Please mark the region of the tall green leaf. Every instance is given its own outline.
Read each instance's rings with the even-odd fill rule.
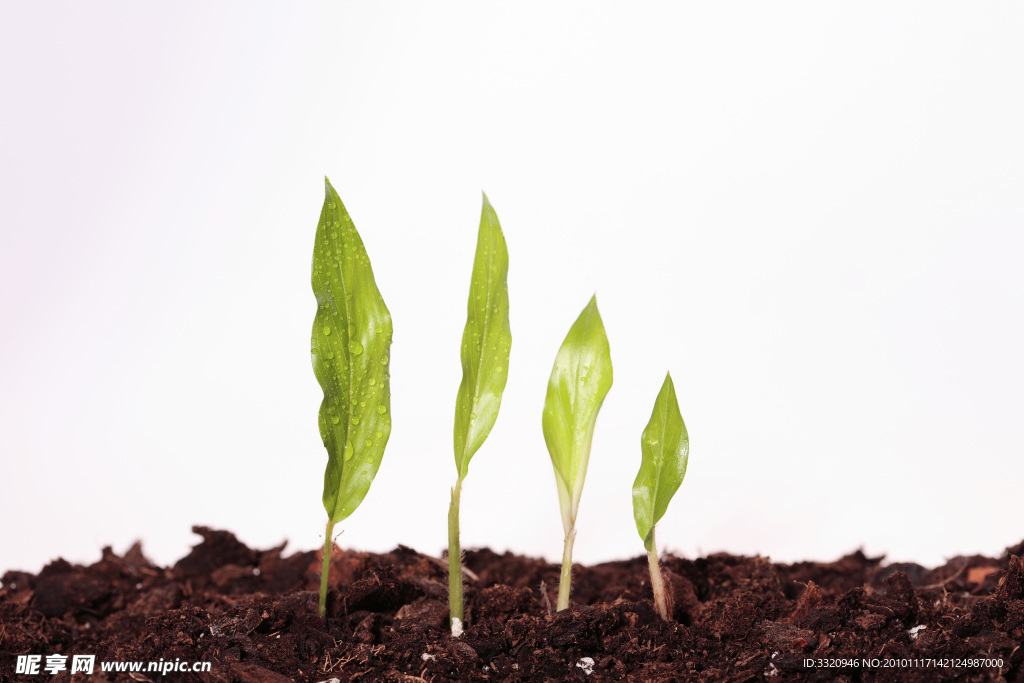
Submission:
[[[556,476],[564,528],[567,534],[573,529],[587,468],[596,418],[613,380],[609,344],[594,296],[575,322],[557,354],[548,386],[543,416],[543,431]]]
[[[331,521],[337,523],[349,516],[363,500],[378,469],[391,431],[389,353],[392,337],[391,316],[377,288],[366,251],[348,213],[330,182],[325,178],[326,195],[316,234],[312,268],[312,285],[318,305],[312,332],[312,350],[313,369],[325,395],[319,413],[320,433],[328,454],[323,502]]]
[[[651,418],[641,437],[642,463],[632,489],[634,512],[637,529],[648,550],[653,550],[653,530],[655,525],[663,516],[670,501],[684,479],[688,460],[688,433],[680,412],[673,383],[670,374],[667,375],[655,403]]]
[[[496,213],[485,194],[484,196],[471,282],[467,319],[461,346],[462,380],[457,394],[454,433],[455,460],[460,479],[466,476],[471,458],[481,446],[495,424],[507,378],[511,341],[507,284],[508,256],[506,244]]]

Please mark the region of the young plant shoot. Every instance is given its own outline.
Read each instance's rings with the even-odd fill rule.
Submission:
[[[454,448],[458,479],[452,491],[449,515],[449,601],[452,636],[458,637],[462,632],[464,616],[461,552],[459,533],[459,510],[461,489],[471,458],[481,446],[495,424],[507,378],[511,340],[507,283],[508,257],[506,245],[496,213],[484,194],[469,297],[467,320],[461,346],[462,380],[457,394],[454,429]]]
[[[576,532],[575,522],[587,468],[596,419],[602,403],[612,384],[612,368],[609,345],[594,296],[573,325],[556,356],[547,391],[543,416],[543,431],[554,469],[565,536],[557,610],[568,608],[571,584],[572,552]]]
[[[654,406],[651,418],[642,434],[641,440],[642,462],[632,490],[635,520],[639,534],[647,550],[654,598],[656,609],[663,620],[668,621],[671,616],[671,607],[659,566],[655,537],[655,525],[663,516],[670,501],[682,482],[686,471],[688,459],[688,434],[678,406],[676,395],[671,376],[667,374]]]
[[[374,280],[370,263],[362,241],[336,191],[325,177],[326,195],[317,229],[312,264],[312,286],[318,306],[313,326],[311,348],[314,373],[325,394],[319,412],[319,430],[328,455],[324,481],[323,501],[328,517],[326,528],[318,612],[325,616],[330,558],[335,525],[350,516],[364,498],[377,471],[391,431],[390,400],[389,349],[392,342],[392,319]]]

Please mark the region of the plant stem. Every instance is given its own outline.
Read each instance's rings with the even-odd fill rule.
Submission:
[[[652,528],[650,534],[650,541],[648,547],[648,559],[651,576],[651,581],[656,609],[660,617],[665,621],[670,621],[670,616],[668,604],[668,598],[665,587],[658,560],[654,529]]]
[[[448,520],[449,532],[449,547],[448,551],[449,569],[449,594],[450,622],[452,626],[453,636],[457,635],[454,620],[463,621],[464,617],[461,548],[459,534],[459,512],[462,478],[460,477],[452,491]]]
[[[331,552],[333,544],[333,531],[335,524],[332,520],[328,520],[326,528],[322,568],[318,610],[319,616],[326,616],[326,605]]]
[[[574,526],[565,537],[562,565],[559,586],[559,593],[556,607],[556,611],[560,611],[568,608],[571,585],[572,571],[572,555],[573,545],[576,533]]]

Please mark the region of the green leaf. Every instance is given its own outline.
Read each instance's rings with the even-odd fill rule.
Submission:
[[[596,418],[604,399],[612,384],[612,368],[609,345],[594,296],[576,320],[557,354],[547,390],[543,418],[543,431],[556,476],[564,528],[567,534],[573,529],[587,468]]]
[[[507,284],[508,256],[505,240],[495,211],[484,195],[468,305],[468,315],[461,346],[462,380],[457,394],[454,433],[455,460],[460,479],[466,476],[471,458],[481,446],[495,424],[507,378],[511,341]]]
[[[632,489],[634,512],[637,529],[648,550],[652,550],[654,526],[663,516],[670,501],[684,479],[688,460],[688,433],[680,412],[672,379],[668,373],[654,405],[651,418],[641,437],[642,463]]]
[[[314,373],[325,394],[319,413],[320,434],[328,453],[323,501],[331,522],[337,523],[349,516],[363,500],[378,469],[391,431],[389,353],[392,337],[391,316],[378,290],[364,246],[343,204],[329,181],[325,179],[326,195],[317,230],[312,266],[312,285],[318,305],[312,332],[312,356]]]

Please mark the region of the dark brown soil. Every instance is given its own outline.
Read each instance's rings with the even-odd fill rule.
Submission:
[[[574,569],[574,604],[569,611],[548,614],[557,590],[558,567],[539,560],[477,549],[466,554],[467,631],[459,640],[448,636],[446,563],[402,546],[384,555],[335,550],[328,619],[316,615],[319,559],[314,551],[284,556],[283,546],[261,551],[247,548],[228,532],[196,528],[204,541],[171,569],[151,565],[137,544],[123,558],[106,549],[102,560],[87,568],[57,560],[35,575],[10,570],[0,584],[0,680],[73,680],[68,672],[15,675],[16,655],[68,655],[96,654],[94,674],[75,674],[75,681],[223,681],[256,682],[509,680],[636,681],[1024,681],[1024,542],[999,558],[959,557],[932,571],[913,564],[888,565],[857,552],[831,563],[772,564],[768,559],[717,554],[698,559],[666,558],[662,564],[675,593],[674,622],[661,622],[653,612],[645,557]],[[100,662],[175,662],[210,661],[209,673],[103,673]]]

